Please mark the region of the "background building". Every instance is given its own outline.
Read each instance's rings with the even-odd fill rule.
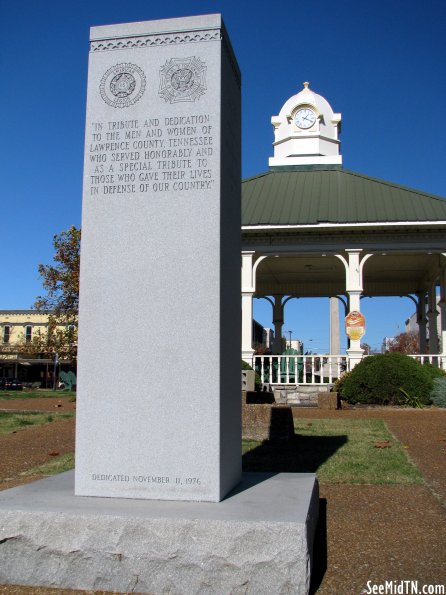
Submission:
[[[23,383],[42,388],[54,388],[54,372],[58,378],[61,368],[65,371],[74,370],[75,366],[71,360],[59,357],[57,353],[39,352],[38,345],[44,341],[48,332],[49,320],[49,315],[32,310],[0,310],[0,377],[13,378],[19,378]],[[59,330],[63,331],[66,327],[58,326]]]

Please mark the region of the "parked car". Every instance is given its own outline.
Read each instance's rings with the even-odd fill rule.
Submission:
[[[23,390],[23,386],[22,382],[15,378],[3,378],[1,379],[0,380],[0,390]]]

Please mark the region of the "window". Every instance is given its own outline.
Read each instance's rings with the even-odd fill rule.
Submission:
[[[25,340],[27,343],[31,342],[32,338],[32,327],[31,325],[27,325],[25,328]]]
[[[10,325],[5,325],[3,329],[3,343],[9,343],[11,331],[11,329]]]

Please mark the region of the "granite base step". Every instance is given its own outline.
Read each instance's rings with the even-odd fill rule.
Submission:
[[[318,485],[314,474],[275,473],[245,473],[241,484],[222,502],[183,502],[74,496],[74,472],[67,473],[0,492],[0,584],[17,584],[58,588],[183,595],[197,593],[264,595],[294,594],[305,595],[309,592],[312,551],[319,506]]]

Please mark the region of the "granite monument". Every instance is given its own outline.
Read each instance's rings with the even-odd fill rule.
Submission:
[[[76,461],[76,495],[156,499],[219,501],[241,479],[240,430],[240,72],[219,14],[195,17],[96,27],[91,30],[85,145],[80,293]]]

